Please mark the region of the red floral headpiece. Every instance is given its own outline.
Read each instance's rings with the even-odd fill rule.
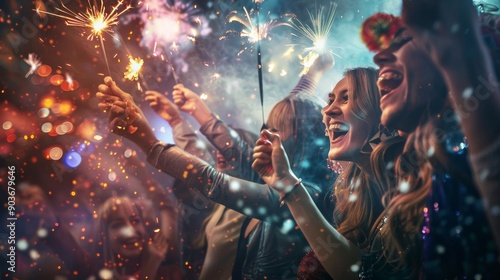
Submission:
[[[403,23],[401,18],[389,14],[381,13],[376,13],[364,21],[361,31],[361,37],[362,41],[366,44],[369,50],[374,52],[378,52],[385,49],[389,47],[393,40],[397,31],[399,30]]]

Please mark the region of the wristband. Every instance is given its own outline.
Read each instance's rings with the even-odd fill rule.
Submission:
[[[299,178],[296,183],[292,186],[290,190],[285,193],[280,195],[279,202],[281,208],[285,203],[285,201],[290,194],[291,193],[302,183],[302,179],[300,178]]]

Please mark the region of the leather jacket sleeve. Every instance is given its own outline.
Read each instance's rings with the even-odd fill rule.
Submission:
[[[157,168],[181,181],[185,186],[189,186],[197,189],[213,201],[226,206],[247,216],[269,222],[273,222],[282,223],[284,220],[293,219],[287,207],[280,207],[279,202],[279,194],[269,186],[239,179],[217,171],[210,165],[194,156],[189,154],[174,146],[157,143],[152,148],[148,156],[148,162]],[[314,199],[318,198],[319,189],[312,187],[306,187]]]
[[[214,160],[210,153],[209,149],[207,149],[206,143],[201,140],[196,134],[190,125],[185,119],[183,121],[172,127],[172,131],[175,144],[180,148],[185,151],[205,161],[211,165],[215,164]]]
[[[251,167],[253,159],[253,148],[241,138],[237,132],[222,121],[213,115],[212,117],[201,126],[200,130],[207,138],[211,143],[223,156],[232,166],[232,170],[228,172],[228,174],[247,180],[255,182],[259,181],[260,177]]]

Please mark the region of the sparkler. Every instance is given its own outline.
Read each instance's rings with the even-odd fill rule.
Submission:
[[[126,68],[126,72],[124,74],[124,78],[129,80],[132,81],[138,81],[140,72],[144,63],[143,59],[139,58],[135,58],[129,57],[129,63]]]
[[[139,19],[143,23],[142,34],[140,45],[148,48],[154,57],[159,57],[161,61],[166,63],[168,68],[168,74],[172,73],[176,84],[179,80],[173,66],[179,67],[179,62],[184,63],[179,56],[174,60],[170,59],[174,54],[179,52],[186,48],[191,48],[198,37],[207,36],[211,31],[207,20],[201,13],[202,11],[190,1],[170,0],[172,1],[158,0],[144,0],[139,3],[139,8],[137,12],[129,14],[121,18],[122,22],[126,25],[134,21],[131,20]]]
[[[140,84],[139,78],[141,78],[144,82],[147,91],[148,88],[147,83],[146,85],[145,80],[141,72],[144,61],[142,58],[133,58],[130,54],[129,56],[129,63],[126,67],[126,71],[124,74],[124,78],[129,80],[132,81],[137,81],[137,88],[141,93],[142,91],[141,82]]]
[[[54,13],[43,10],[37,7],[36,12],[55,16],[66,20],[66,25],[77,27],[90,28],[90,33],[87,37],[87,40],[92,40],[97,37],[99,38],[109,74],[111,74],[103,40],[103,33],[106,33],[112,36],[113,31],[110,27],[118,24],[118,17],[132,7],[128,4],[123,10],[118,11],[119,7],[124,3],[120,0],[112,9],[110,13],[106,13],[104,4],[104,0],[100,0],[100,5],[97,4],[97,0],[94,0],[93,4],[88,0],[88,6],[85,13],[73,11],[66,6],[61,2],[62,9],[58,7],[54,8],[60,13]]]
[[[334,22],[337,5],[336,3],[330,3],[329,9],[323,6],[317,11],[317,15],[313,15],[309,10],[307,11],[313,27],[302,23],[299,19],[292,20],[290,25],[300,34],[312,42],[312,46],[304,48],[304,53],[308,52],[306,56],[299,55],[299,58],[304,68],[300,74],[300,76],[305,75],[321,53],[325,51],[326,43],[331,31]],[[298,35],[292,33],[292,35],[299,37]]]
[[[228,16],[227,19],[229,23],[233,22],[237,22],[245,28],[240,32],[233,30],[228,30],[225,34],[239,34],[239,36],[243,38],[247,38],[247,40],[250,44],[254,44],[259,42],[263,40],[270,39],[269,35],[271,30],[279,26],[289,26],[289,24],[285,22],[275,19],[270,20],[262,24],[258,23],[259,19],[257,15],[256,19],[252,19],[253,13],[253,9],[249,12],[244,6],[244,17],[240,16],[237,11],[231,11]],[[245,46],[242,50],[238,52],[238,55],[243,54],[242,53],[249,48]],[[226,36],[222,36],[220,40],[226,39]],[[256,1],[256,4],[258,7],[260,2]]]
[[[34,73],[38,68],[38,67],[42,65],[42,63],[40,59],[34,53],[30,53],[28,56],[28,59],[24,59],[24,60],[30,67],[29,71],[27,72],[25,76],[26,78],[30,75]]]

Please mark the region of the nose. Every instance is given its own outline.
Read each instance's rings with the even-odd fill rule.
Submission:
[[[342,111],[339,107],[337,103],[338,102],[334,102],[332,103],[323,109],[323,111],[324,115],[330,117],[330,118],[334,118],[339,116],[342,115]]]
[[[379,67],[380,68],[386,65],[387,64],[394,62],[396,59],[396,58],[393,52],[389,48],[379,52],[375,55],[373,59],[374,63],[378,65]]]

